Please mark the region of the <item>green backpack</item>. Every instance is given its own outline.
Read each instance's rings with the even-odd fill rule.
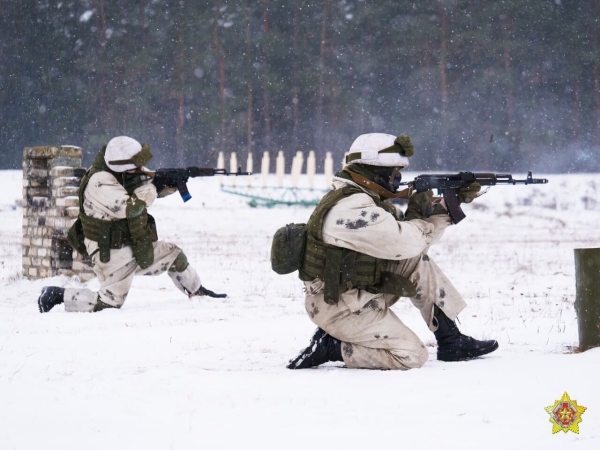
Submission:
[[[306,244],[306,224],[302,223],[291,223],[278,229],[273,237],[271,251],[271,262],[272,270],[279,274],[288,274],[300,269],[303,263]]]

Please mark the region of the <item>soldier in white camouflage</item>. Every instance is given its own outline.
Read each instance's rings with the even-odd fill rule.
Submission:
[[[156,199],[174,193],[176,188],[156,186],[150,177],[144,175],[145,166],[152,157],[149,146],[126,136],[114,137],[98,154],[91,167],[83,178],[79,190],[80,216],[69,232],[69,241],[77,251],[91,258],[94,272],[101,284],[98,292],[83,288],[44,287],[38,301],[39,310],[43,313],[50,311],[54,306],[64,303],[66,312],[97,312],[107,308],[121,308],[126,300],[135,275],[159,275],[166,272],[178,289],[189,297],[205,295],[224,298],[225,294],[217,294],[203,287],[196,270],[190,265],[184,252],[174,244],[158,240],[154,218],[146,210]]]
[[[425,345],[390,308],[401,297],[409,297],[437,339],[437,360],[459,361],[472,359],[496,350],[499,344],[494,340],[477,340],[461,334],[455,323],[456,316],[467,306],[461,295],[427,253],[430,246],[440,239],[445,229],[452,223],[442,199],[434,198],[431,191],[411,195],[405,215],[388,200],[409,195],[398,191],[402,170],[408,167],[414,148],[408,136],[396,136],[380,133],[360,135],[351,146],[344,169],[333,178],[333,189],[321,201],[311,216],[306,226],[307,238],[302,266],[299,272],[306,289],[305,306],[310,319],[319,327],[307,348],[289,363],[288,369],[300,369],[314,367],[329,361],[342,361],[350,368],[387,369],[405,370],[421,367],[428,359],[429,353]],[[481,186],[474,184],[458,192],[460,202],[468,203],[476,197]]]

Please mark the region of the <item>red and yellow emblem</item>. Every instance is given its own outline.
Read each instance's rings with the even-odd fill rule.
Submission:
[[[583,406],[579,406],[575,400],[570,399],[569,395],[565,392],[560,400],[556,400],[553,405],[544,408],[550,416],[549,421],[553,424],[552,433],[557,433],[558,431],[579,433],[579,424],[582,420],[581,416],[587,408]]]

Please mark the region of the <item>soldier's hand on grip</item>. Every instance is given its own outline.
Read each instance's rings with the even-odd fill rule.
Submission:
[[[458,197],[460,203],[470,203],[476,198],[477,198],[479,193],[481,189],[481,184],[477,182],[472,182],[468,187],[460,188],[457,193]]]
[[[437,214],[446,214],[447,212],[445,208],[439,203],[439,197],[436,202],[434,199],[432,190],[428,190],[420,193],[415,193],[410,197],[404,220],[425,219]]]

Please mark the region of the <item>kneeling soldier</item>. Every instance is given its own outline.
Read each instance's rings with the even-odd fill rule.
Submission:
[[[157,275],[166,272],[179,290],[190,297],[206,295],[214,297],[225,297],[225,294],[217,294],[203,287],[196,271],[188,262],[182,250],[174,244],[158,240],[154,218],[146,211],[156,198],[172,194],[176,189],[154,185],[149,177],[143,175],[144,166],[152,157],[149,146],[126,136],[120,136],[112,139],[97,155],[91,167],[83,178],[79,190],[80,210],[79,219],[69,232],[69,241],[76,250],[91,257],[94,271],[100,283],[100,290],[96,292],[86,289],[53,287],[44,287],[38,301],[40,313],[48,312],[56,305],[64,303],[66,312],[96,312],[108,308],[120,308],[124,303],[135,275]]]
[[[388,134],[374,133],[359,136],[351,146],[345,168],[336,174],[331,191],[321,200],[306,225],[307,239],[300,275],[306,289],[305,306],[311,320],[319,327],[308,347],[289,363],[288,369],[300,369],[313,367],[329,361],[343,361],[349,368],[394,369],[404,370],[421,367],[428,359],[428,350],[415,333],[406,326],[390,308],[401,297],[409,297],[437,339],[437,359],[444,361],[468,360],[491,352],[499,347],[495,340],[479,341],[460,333],[454,321],[467,304],[442,271],[427,254],[428,248],[442,237],[444,229],[452,223],[442,200],[433,197],[431,191],[411,195],[405,216],[386,200],[403,195],[397,192],[401,178],[401,170],[407,167],[415,149],[407,136],[396,137]],[[458,192],[461,202],[471,202],[481,187],[476,183]]]

